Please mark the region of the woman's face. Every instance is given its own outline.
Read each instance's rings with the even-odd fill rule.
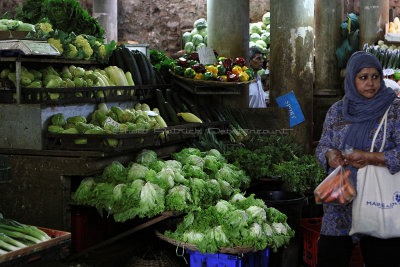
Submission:
[[[380,81],[381,83],[380,75],[379,71],[375,68],[363,68],[357,74],[355,80],[355,85],[358,92],[363,96],[368,99],[373,97],[376,95],[380,88]]]

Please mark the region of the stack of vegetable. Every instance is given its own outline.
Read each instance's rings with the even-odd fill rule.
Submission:
[[[57,113],[50,118],[51,123],[48,127],[48,132],[54,133],[71,134],[113,134],[136,133],[144,133],[150,130],[162,128],[167,126],[163,118],[159,114],[156,116],[149,116],[147,111],[150,111],[150,107],[145,103],[137,103],[134,108],[124,110],[117,106],[112,106],[109,110],[104,103],[100,103],[98,109],[94,111],[91,117],[90,123],[89,124],[84,116],[72,116],[65,119],[63,113]],[[115,147],[119,142],[115,139],[107,138],[107,146]],[[87,144],[87,139],[85,138],[75,139],[75,144]],[[155,108],[152,110],[157,113],[159,109]]]
[[[21,74],[21,86],[25,88],[63,88],[86,87],[113,86],[134,86],[131,73],[129,72],[124,73],[121,69],[115,66],[109,66],[104,69],[101,69],[94,67],[87,69],[73,65],[66,65],[59,69],[58,69],[50,65],[42,69],[27,68],[22,65]],[[16,88],[16,77],[15,68],[12,63],[8,68],[4,68],[0,73],[0,79],[8,79]],[[49,98],[52,100],[56,100],[60,98],[60,93],[49,93]],[[102,98],[110,92],[108,91],[98,91],[97,97]],[[76,97],[82,97],[82,93],[77,93]],[[134,93],[132,89],[131,93]]]
[[[200,18],[194,22],[192,31],[183,33],[182,38],[185,52],[189,54],[190,53],[198,50],[198,48],[207,46],[207,22],[205,18]]]
[[[249,47],[256,47],[258,48],[267,55],[268,53],[269,55],[270,33],[270,12],[266,12],[262,17],[262,21],[254,23],[250,23],[249,27],[249,31],[250,37]]]
[[[319,165],[315,156],[304,154],[303,150],[290,135],[271,135],[267,136],[259,135],[253,135],[250,139],[244,142],[244,147],[234,149],[225,153],[225,157],[233,164],[242,169],[254,180],[264,177],[281,177],[288,190],[301,193],[311,193],[317,185],[326,178],[326,171]]]
[[[396,17],[392,20],[394,21],[389,22],[389,26],[388,33],[400,33],[400,21],[398,17]]]
[[[7,19],[0,19],[0,31],[22,31],[35,32],[35,25],[29,23],[25,23],[21,21],[17,20]]]
[[[165,83],[162,77],[159,72],[155,69],[149,59],[140,51],[136,50],[132,50],[132,51],[123,44],[115,49],[112,54],[109,60],[109,64],[117,66],[127,72],[129,71],[132,75],[133,80],[136,85],[159,85]]]
[[[289,239],[295,235],[286,222],[287,217],[276,209],[267,207],[261,199],[255,199],[253,194],[246,198],[239,190],[248,187],[250,180],[242,170],[227,162],[218,150],[212,149],[205,152],[192,148],[186,148],[172,155],[173,159],[167,160],[160,159],[154,151],[144,150],[138,155],[135,162],[131,162],[127,167],[118,162],[114,162],[105,168],[101,176],[85,178],[71,197],[77,204],[93,206],[102,214],[106,212],[114,217],[116,221],[122,222],[137,217],[152,217],[166,210],[187,212],[188,214],[174,233],[168,231],[165,234],[179,241],[192,243],[198,246],[201,252],[215,253],[220,247],[247,246],[253,246],[256,251],[269,246],[275,250],[279,247],[288,244]]]
[[[8,252],[17,250],[23,248],[46,241],[51,239],[46,233],[34,226],[30,226],[23,224],[11,219],[4,219],[0,212],[0,256],[5,254]]]
[[[93,178],[86,178],[80,185],[72,197],[78,204],[94,206],[101,212],[106,211],[114,216],[114,220],[122,222],[137,217],[151,217],[160,213],[165,210],[186,211],[196,210],[214,205],[221,199],[229,199],[234,192],[241,188],[247,187],[250,181],[243,171],[232,165],[227,163],[225,158],[215,149],[205,152],[192,148],[186,148],[174,154],[172,160],[165,160],[158,158],[156,153],[151,150],[143,150],[137,157],[135,162],[132,162],[126,167],[117,161],[105,168],[101,176]]]
[[[246,62],[244,58],[240,57],[234,59],[222,57],[218,57],[217,51],[214,51],[217,63],[213,65],[204,65],[199,62],[199,57],[197,52],[193,52],[189,54],[186,54],[176,60],[174,64],[170,66],[174,69],[170,69],[177,75],[196,80],[228,82],[246,82],[254,78],[254,73],[253,69],[246,66]]]
[[[97,62],[106,63],[111,53],[115,48],[115,42],[113,41],[108,44],[104,45],[104,37],[105,33],[103,29],[96,19],[90,16],[87,11],[83,9],[78,1],[74,0],[27,0],[17,10],[15,19],[31,24],[26,24],[25,28],[34,24],[34,28],[27,36],[27,38],[33,38],[46,39],[58,49],[63,58],[79,60],[79,59],[97,61]]]
[[[391,45],[393,46],[388,46],[381,40],[379,40],[377,45],[372,45],[364,44],[363,50],[367,52],[371,53],[377,57],[381,64],[383,69],[391,69],[395,70],[400,68],[400,52],[398,48],[398,47]]]
[[[279,247],[288,244],[290,239],[294,236],[294,232],[287,223],[287,216],[276,209],[271,207],[268,208],[261,199],[255,199],[253,194],[246,198],[240,193],[236,193],[228,201],[224,200],[220,200],[216,205],[197,211],[193,211],[186,215],[183,220],[177,227],[176,232],[166,231],[165,235],[176,240],[189,243],[196,245],[200,252],[205,253],[215,253],[222,247],[232,247],[249,246],[254,248],[254,250],[263,250],[268,246],[272,248],[275,253]]]

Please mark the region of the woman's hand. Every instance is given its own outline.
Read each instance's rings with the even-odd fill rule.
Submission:
[[[329,166],[335,169],[335,168],[345,165],[344,157],[340,151],[336,149],[330,149],[325,153]]]
[[[358,168],[362,168],[368,165],[385,166],[385,161],[383,152],[367,152],[355,149],[352,153],[345,155],[344,158],[346,159],[347,163],[354,167]]]

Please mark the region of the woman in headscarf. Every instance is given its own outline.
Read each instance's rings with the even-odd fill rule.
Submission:
[[[327,113],[325,120],[321,137],[316,152],[319,162],[330,173],[340,165],[351,171],[350,179],[356,189],[357,173],[358,169],[368,165],[386,166],[392,174],[400,171],[400,133],[400,103],[393,90],[385,85],[384,78],[381,65],[375,56],[362,50],[353,54],[347,64],[345,82],[345,94],[344,98],[333,104]],[[373,266],[400,267],[400,238],[384,239],[379,239],[371,236],[349,235],[352,221],[352,203],[346,205],[328,204],[323,205],[324,214],[322,220],[322,224],[318,246],[318,267],[332,266],[333,267],[348,266],[356,243],[360,242],[362,254],[367,267]],[[368,152],[372,143],[373,136],[385,112],[389,107],[387,136],[383,152]],[[381,130],[375,142],[375,151],[381,147],[383,135]]]

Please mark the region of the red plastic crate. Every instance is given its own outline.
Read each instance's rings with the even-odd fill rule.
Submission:
[[[317,263],[317,243],[320,233],[322,218],[305,218],[301,219],[301,226],[303,241],[303,261],[311,267],[315,267]],[[350,261],[349,267],[363,267],[363,261],[361,251],[359,244],[358,243],[353,251],[352,257]]]

